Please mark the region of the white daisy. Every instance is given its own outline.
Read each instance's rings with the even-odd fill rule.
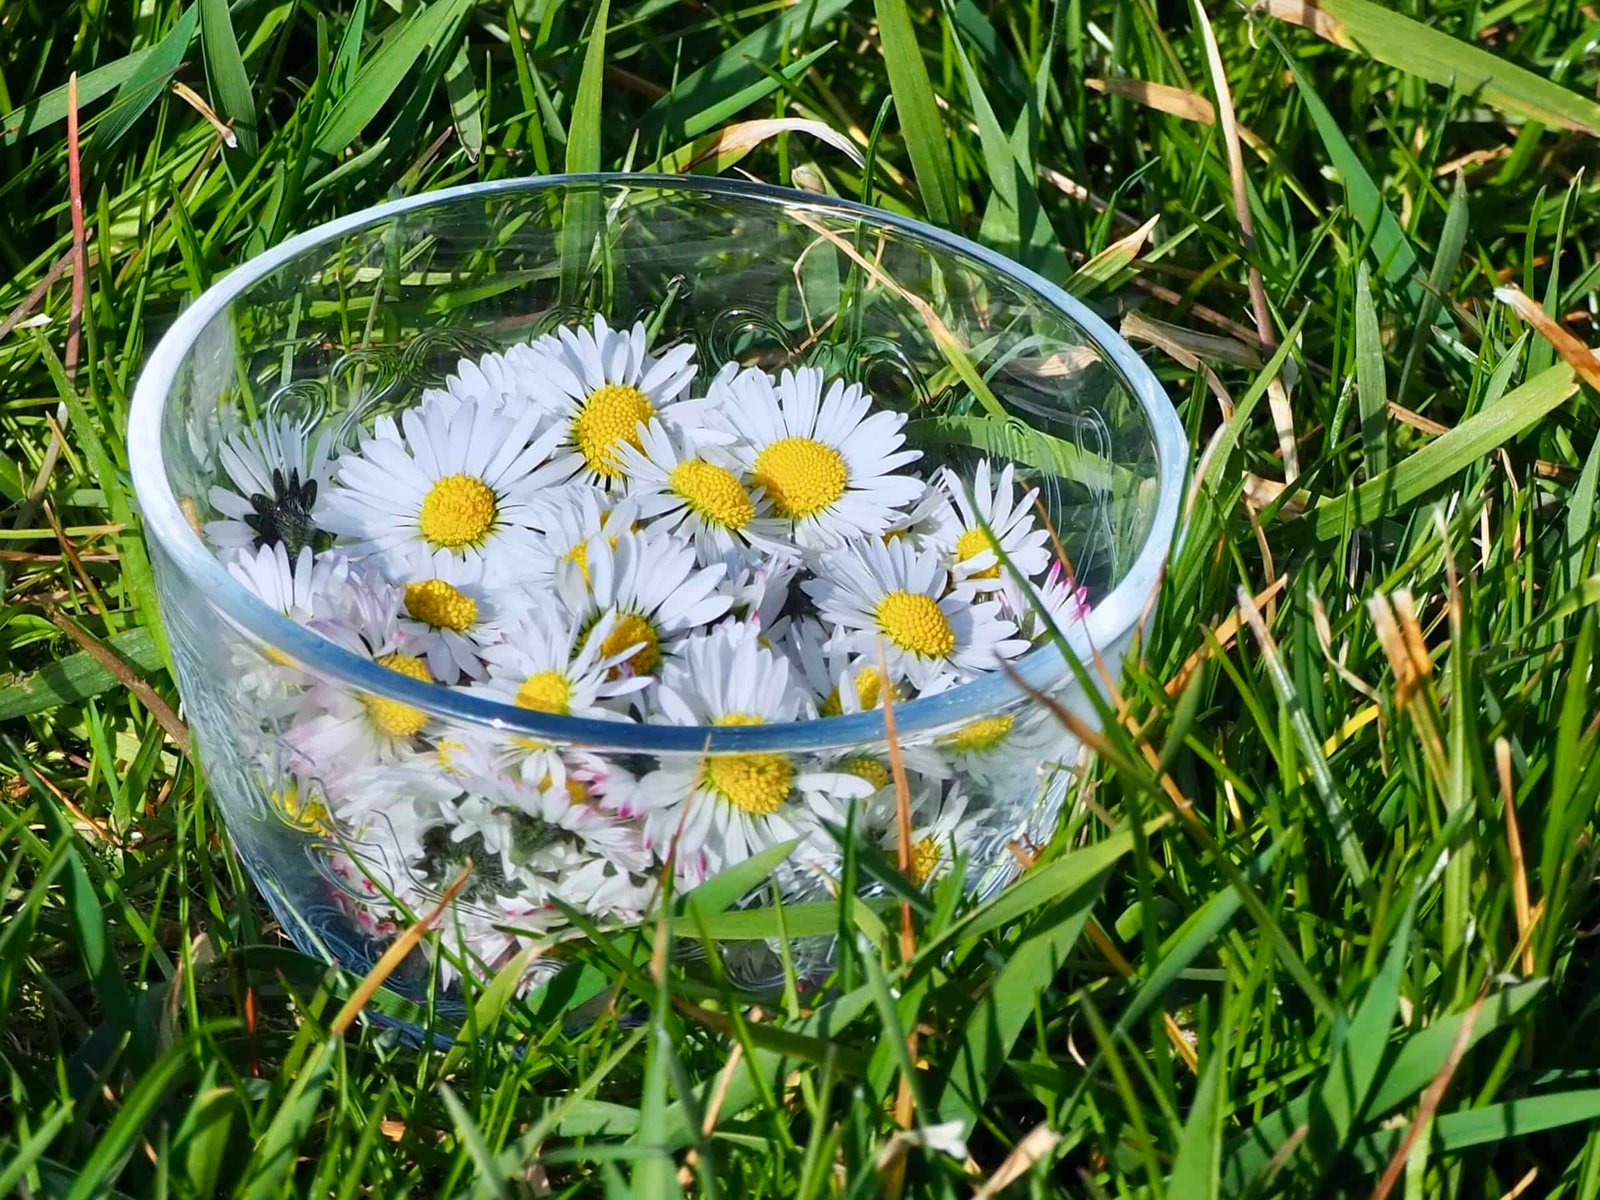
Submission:
[[[247,589],[279,613],[299,623],[308,624],[319,617],[332,615],[339,610],[339,599],[347,588],[350,570],[349,560],[336,553],[314,554],[310,546],[302,546],[292,559],[283,542],[277,541],[255,548],[239,548],[224,558],[229,573]]]
[[[693,884],[767,846],[804,834],[822,817],[838,820],[842,803],[870,794],[870,785],[854,775],[806,771],[787,755],[776,753],[680,755],[641,779],[636,801],[642,805],[646,844],[664,856],[675,846],[677,873]],[[760,645],[753,627],[731,623],[685,641],[680,658],[665,665],[658,697],[663,721],[686,726],[750,726],[791,721],[810,716],[809,700],[790,680],[787,660]]]
[[[951,868],[960,856],[972,853],[976,839],[988,824],[989,809],[974,809],[966,792],[957,780],[945,790],[936,787],[922,794],[912,811],[909,851],[909,877],[919,888],[938,878]],[[886,822],[879,818],[878,824],[888,826],[879,833],[879,844],[893,860],[898,855],[899,841],[897,817],[891,808]]]
[[[709,396],[716,401],[716,419],[739,437],[729,450],[752,486],[761,489],[774,517],[785,521],[796,544],[810,549],[837,546],[853,538],[881,535],[895,518],[895,510],[920,499],[924,486],[921,480],[892,473],[921,456],[915,450],[902,450],[905,416],[887,409],[871,413],[872,400],[860,386],[835,379],[829,386],[820,370],[804,367],[798,371],[785,370],[776,385],[762,370],[723,370],[712,383]]]
[[[802,589],[812,597],[823,619],[850,632],[852,649],[873,661],[881,653],[891,677],[905,677],[924,694],[944,689],[975,673],[992,670],[1027,649],[1027,641],[1015,637],[1016,625],[1000,616],[1000,601],[975,601],[966,587],[947,593],[948,574],[934,553],[919,554],[902,540],[885,544],[874,539],[816,559],[815,577],[802,583]]]
[[[857,653],[853,636],[829,628],[814,617],[800,617],[792,620],[777,645],[799,672],[799,682],[809,691],[820,717],[854,714],[881,707],[884,697],[884,676],[873,656]],[[900,699],[901,691],[898,683],[891,695]]]
[[[764,645],[778,645],[792,619],[787,611],[791,597],[791,585],[803,565],[799,558],[774,550],[769,556],[740,569],[721,589],[733,599],[731,612],[741,620],[756,625]]]
[[[292,555],[313,544],[319,534],[323,503],[331,474],[330,441],[324,432],[311,432],[287,415],[271,423],[247,427],[226,439],[216,453],[232,487],[213,486],[208,493],[212,506],[224,516],[203,526],[206,536],[218,549],[253,548],[282,542]]]
[[[1036,643],[1052,637],[1052,631],[1065,635],[1072,627],[1085,619],[1089,610],[1088,591],[1057,563],[1053,563],[1043,583],[1030,582],[1024,587],[1013,579],[1007,579],[1001,592],[1007,614],[1017,621],[1019,627],[1030,640]]]
[[[610,495],[590,485],[572,484],[566,488],[535,503],[533,520],[544,533],[530,549],[522,566],[521,578],[530,590],[539,592],[553,586],[557,569],[564,560],[576,563],[582,576],[587,579],[587,545],[592,538],[603,534],[614,547],[617,534],[636,529],[639,518],[637,505],[630,499]]]
[[[607,488],[620,481],[622,470],[617,454],[622,445],[639,445],[640,427],[656,415],[679,429],[703,424],[708,401],[688,398],[688,390],[696,371],[691,344],[676,346],[658,358],[649,353],[644,325],[638,322],[629,331],[614,330],[597,314],[592,329],[563,329],[507,351],[507,363],[539,382],[534,406],[556,418],[560,447],[581,456],[582,480]]]
[[[484,584],[482,565],[441,550],[425,561],[415,577],[401,581],[402,611],[399,620],[400,633],[408,652],[426,659],[436,681],[454,684],[461,675],[477,681],[487,677],[481,654],[500,640],[510,619],[505,600],[515,607],[521,590],[513,587],[491,588]]]
[[[579,463],[571,454],[551,459],[561,433],[553,428],[540,432],[542,416],[533,408],[514,418],[484,399],[451,406],[436,400],[406,411],[398,426],[388,416],[378,418],[373,435],[361,437],[359,452],[339,458],[338,485],[330,490],[322,523],[331,531],[353,541],[346,549],[355,558],[374,556],[393,578],[421,578],[441,550],[476,571],[489,584],[517,578],[523,561],[538,543],[531,503],[544,492],[568,479]]]
[[[945,757],[953,773],[996,788],[1025,778],[1031,790],[1037,790],[1036,778],[1055,769],[1077,752],[1077,742],[1043,705],[1026,705],[975,720],[933,739],[933,748]]]
[[[982,591],[991,591],[999,586],[1002,573],[1014,578],[1014,573],[1030,579],[1040,574],[1050,564],[1049,532],[1037,522],[1032,511],[1038,489],[1031,489],[1016,499],[1013,464],[1007,463],[996,480],[991,480],[990,459],[982,459],[975,470],[969,497],[967,486],[948,468],[943,469],[942,482],[960,515],[952,552],[954,579],[971,582]],[[1004,567],[996,550],[997,545],[1009,559],[1010,569]]]
[[[732,599],[718,590],[726,571],[722,563],[696,569],[694,547],[669,533],[647,530],[619,533],[614,547],[607,536],[591,537],[582,561],[563,560],[556,573],[556,591],[565,607],[586,633],[608,614],[615,614],[598,650],[606,659],[635,647],[627,659],[611,669],[618,674],[652,675],[678,639],[727,613]]]
[[[786,523],[765,516],[768,506],[760,489],[749,490],[736,473],[737,463],[717,447],[693,443],[686,432],[671,433],[654,417],[639,433],[638,446],[625,442],[617,448],[616,459],[627,481],[628,495],[638,507],[639,518],[656,528],[693,539],[699,563],[725,562],[732,566],[754,557],[753,549],[765,556],[784,535]]]
[[[335,680],[320,677],[304,694],[302,707],[283,739],[298,766],[327,778],[383,763],[409,762],[422,754],[415,741],[431,720],[425,711],[399,701],[352,689]],[[311,628],[349,651],[414,680],[436,683],[424,660],[399,649],[398,611],[400,591],[353,572],[338,615],[313,622]]]
[[[469,690],[491,699],[537,712],[566,717],[627,720],[626,716],[607,703],[632,694],[648,685],[649,677],[618,674],[617,669],[639,651],[642,641],[612,645],[614,631],[621,617],[607,610],[585,632],[566,614],[534,611],[507,630],[506,641],[483,649],[487,679]],[[556,746],[532,737],[513,736],[493,744],[496,762],[514,768],[524,782],[537,787],[565,787],[567,780],[567,760]],[[466,770],[474,770],[470,756]]]
[[[943,484],[937,480],[924,484],[922,494],[908,510],[894,513],[882,536],[886,540],[906,539],[917,551],[935,550],[948,553],[953,547],[960,532],[960,520]]]

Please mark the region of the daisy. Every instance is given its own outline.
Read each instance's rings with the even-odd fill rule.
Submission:
[[[989,809],[972,810],[968,796],[958,781],[946,791],[936,788],[923,794],[911,813],[912,825],[909,848],[909,878],[920,888],[947,872],[962,855],[973,855],[976,841],[985,831]],[[888,815],[887,827],[879,836],[879,844],[892,859],[898,855],[899,842],[897,821],[892,811]]]
[[[507,361],[525,375],[539,381],[533,407],[555,418],[559,446],[580,456],[583,481],[609,488],[620,480],[623,472],[617,452],[625,445],[640,446],[640,427],[657,415],[678,429],[702,425],[709,402],[687,398],[695,372],[692,344],[676,346],[658,358],[648,352],[648,338],[642,322],[627,331],[611,329],[602,316],[595,315],[593,329],[563,329],[507,352]]]
[[[1052,632],[1063,634],[1087,617],[1089,609],[1087,588],[1077,584],[1072,575],[1057,563],[1053,563],[1043,583],[1028,582],[1025,586],[1010,578],[1005,580],[1002,592],[1005,610],[1034,643],[1052,637]]]
[[[668,533],[647,530],[619,533],[614,547],[605,535],[590,539],[582,562],[563,560],[556,573],[556,592],[585,634],[609,614],[613,618],[599,646],[600,655],[608,659],[632,648],[623,661],[610,668],[616,674],[653,675],[678,639],[727,613],[733,600],[717,590],[726,572],[722,563],[696,569],[694,547]]]
[[[409,762],[420,755],[415,742],[430,721],[427,712],[396,700],[352,689],[333,679],[321,678],[305,691],[301,709],[282,739],[299,767],[331,774],[342,774],[375,765]],[[424,659],[400,650],[398,620],[400,591],[360,573],[352,573],[338,613],[311,623],[311,628],[353,653],[419,682],[435,682]]]
[[[573,483],[558,493],[536,503],[534,519],[543,534],[529,550],[522,566],[521,577],[531,591],[542,591],[553,585],[557,569],[562,562],[574,562],[584,580],[588,580],[587,547],[592,538],[603,535],[613,547],[619,533],[633,530],[638,526],[639,514],[637,504],[631,499],[613,497],[596,487]]]
[[[567,614],[533,611],[507,630],[506,641],[483,649],[486,679],[469,690],[490,699],[536,712],[565,717],[627,720],[608,703],[637,692],[649,684],[649,677],[621,674],[616,670],[638,652],[642,643],[634,642],[611,646],[619,616],[614,612],[603,612],[585,632]],[[568,761],[555,746],[535,738],[512,737],[494,747],[496,760],[515,769],[524,781],[535,786],[566,786]],[[467,744],[464,753],[452,753],[451,758],[463,760],[455,769],[479,770]]]
[[[875,661],[881,652],[890,677],[905,677],[924,694],[943,690],[974,673],[996,669],[1002,660],[1015,657],[1027,648],[1027,642],[1015,636],[1017,626],[1000,615],[1000,601],[976,601],[966,587],[947,594],[948,574],[933,552],[919,554],[902,540],[885,544],[874,539],[817,559],[814,578],[802,582],[802,589],[813,599],[823,620],[849,631],[852,650]]]
[[[709,389],[717,405],[717,416],[739,439],[728,448],[753,488],[760,488],[774,518],[781,519],[796,544],[805,548],[833,547],[857,537],[881,535],[895,518],[895,510],[921,498],[923,482],[892,473],[921,456],[915,450],[902,450],[904,415],[886,410],[871,412],[872,400],[859,385],[836,380],[826,388],[821,370],[806,368],[785,371],[776,385],[762,370],[722,371]]]
[[[1035,789],[1038,776],[1049,773],[1076,752],[1077,742],[1043,706],[1024,706],[978,719],[934,739],[933,747],[946,758],[953,773],[993,787],[1025,779]]]
[[[640,430],[638,446],[626,443],[618,448],[616,458],[627,480],[628,496],[637,504],[640,520],[653,522],[652,527],[692,539],[701,565],[719,562],[734,564],[751,557],[752,546],[763,552],[784,533],[784,522],[764,516],[768,506],[760,489],[749,490],[732,468],[738,465],[715,447],[692,444],[687,433],[671,433],[655,418]]]
[[[425,658],[434,679],[451,684],[463,675],[477,681],[487,677],[481,654],[501,639],[509,617],[501,601],[517,597],[514,588],[490,589],[484,585],[482,563],[475,564],[441,549],[429,559],[415,577],[402,583],[402,612],[399,618],[399,631],[409,653]]]
[[[787,755],[776,753],[685,755],[670,760],[640,781],[636,799],[643,809],[645,844],[665,856],[676,837],[676,864],[679,875],[692,884],[773,844],[804,835],[821,818],[838,820],[841,804],[870,794],[870,785],[854,775],[807,771]],[[810,704],[803,691],[791,684],[787,660],[758,644],[754,627],[731,623],[686,640],[681,657],[665,665],[658,696],[662,720],[675,725],[741,727],[793,721],[810,715]]]
[[[292,556],[315,544],[321,531],[322,506],[318,498],[326,493],[331,474],[330,442],[325,432],[312,433],[287,415],[272,423],[247,427],[223,441],[216,455],[232,487],[212,486],[208,494],[211,504],[223,516],[204,525],[205,536],[219,549],[254,548],[282,543]]]
[[[960,532],[959,518],[944,485],[937,481],[925,484],[922,494],[908,510],[894,513],[882,536],[886,540],[906,539],[918,552],[932,549],[947,552],[952,549]]]
[[[829,629],[815,617],[799,617],[792,621],[778,643],[779,648],[799,671],[799,682],[810,692],[820,717],[847,715],[878,708],[883,704],[885,680],[881,669],[870,657],[855,652],[853,637]],[[891,697],[900,698],[899,683],[891,691]]]
[[[227,570],[238,582],[277,612],[299,623],[307,624],[321,616],[331,615],[338,610],[340,598],[347,589],[350,569],[348,560],[337,554],[314,555],[310,546],[302,546],[293,558],[281,540],[255,548],[239,548],[225,558]]]
[[[352,542],[346,549],[355,559],[372,555],[393,578],[421,578],[441,551],[492,584],[517,577],[520,563],[538,543],[531,502],[547,489],[565,483],[579,464],[570,454],[550,460],[561,435],[557,429],[540,430],[542,416],[533,408],[514,418],[483,399],[452,406],[435,400],[405,412],[398,426],[390,417],[379,417],[372,435],[361,437],[359,452],[340,457],[337,486],[329,491],[324,526]]]
[[[991,479],[990,459],[983,458],[974,472],[970,497],[966,485],[948,468],[943,469],[942,482],[959,513],[959,523],[952,551],[954,579],[973,582],[980,590],[991,591],[998,587],[1003,568],[996,546],[1005,553],[1010,565],[1007,575],[1017,574],[1030,579],[1042,573],[1051,560],[1048,531],[1037,523],[1032,512],[1038,489],[1030,489],[1015,499],[1014,466],[1008,462],[995,481]]]
[[[739,570],[722,589],[732,600],[732,611],[739,619],[755,625],[764,644],[770,647],[780,642],[792,619],[788,611],[791,598],[791,585],[802,565],[799,558],[785,555],[774,549],[770,555]]]

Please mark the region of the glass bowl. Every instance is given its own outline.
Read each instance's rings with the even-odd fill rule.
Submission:
[[[896,735],[915,786],[906,872],[919,887],[950,880],[980,896],[1001,887],[1056,832],[1080,747],[1033,690],[1096,722],[1084,683],[1117,668],[1156,589],[1177,524],[1188,447],[1160,384],[1129,347],[1080,301],[997,253],[933,227],[853,203],[775,187],[705,178],[591,174],[472,185],[393,201],[300,234],[225,276],[181,315],[155,348],[138,383],[129,424],[130,459],[180,691],[211,786],[238,850],[284,928],[299,946],[359,972],[371,966],[398,930],[456,890],[431,939],[390,984],[420,994],[436,962],[448,988],[531,949],[530,978],[572,930],[570,904],[602,925],[636,922],[659,901],[665,840],[587,859],[562,857],[572,839],[608,838],[632,810],[616,796],[675,780],[854,773],[875,803],[852,791],[826,828],[812,815],[801,844],[725,854],[714,872],[675,855],[679,892],[714,873],[721,904],[820,903],[835,893],[850,838],[866,847],[847,856],[863,893],[880,895],[901,851],[883,708],[856,704],[819,719],[756,726],[633,724],[558,716],[411,677],[301,624],[245,586],[207,541],[220,520],[249,537],[302,520],[316,506],[304,479],[261,480],[255,513],[229,511],[218,486],[238,486],[240,431],[269,426],[342,449],[484,356],[599,316],[621,329],[642,321],[656,351],[691,346],[704,378],[725,361],[779,371],[806,368],[864,387],[875,405],[904,415],[906,443],[966,482],[986,457],[1035,489],[1057,538],[1056,560],[1084,601],[1007,671],[894,705]],[[605,817],[600,831],[464,791],[454,764],[462,753],[566,763],[574,812]],[[295,700],[323,696],[326,709],[403,741],[405,764],[428,758],[433,774],[350,760],[345,742],[292,737]],[[743,984],[770,982],[779,966],[771,938],[753,937],[728,958]],[[501,821],[454,842],[438,817],[467,803]],[[804,973],[825,969],[828,941],[818,936],[789,947]],[[367,772],[358,792],[343,781],[358,764]]]

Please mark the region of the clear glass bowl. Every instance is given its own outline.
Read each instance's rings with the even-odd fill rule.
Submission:
[[[410,197],[359,212],[293,238],[229,274],[184,312],[154,350],[138,384],[130,421],[130,456],[181,693],[211,786],[239,851],[285,929],[302,948],[362,972],[406,921],[429,908],[449,878],[421,877],[396,847],[431,801],[397,782],[390,800],[353,818],[322,802],[320,775],[339,768],[291,756],[273,693],[318,686],[427,715],[419,745],[543,743],[640,780],[653,771],[779,755],[798,774],[864,758],[888,768],[882,710],[753,728],[634,725],[554,717],[405,677],[299,626],[242,587],[202,540],[224,440],[246,422],[287,416],[346,445],[380,415],[407,407],[470,358],[600,314],[616,326],[644,320],[659,346],[692,341],[705,375],[727,359],[776,370],[805,364],[865,385],[877,404],[907,413],[907,443],[962,474],[982,456],[1009,462],[1040,494],[1089,608],[1060,632],[1075,659],[1116,669],[1155,590],[1175,531],[1188,452],[1180,423],[1156,379],[1127,345],[1077,299],[996,253],[940,230],[864,206],[774,187],[702,178],[591,175],[505,181]],[[1057,827],[1079,745],[1021,685],[1044,692],[1094,723],[1080,680],[1057,642],[1029,651],[1015,670],[895,706],[899,742],[967,796],[960,825],[923,833],[911,874],[924,883],[963,857],[967,891],[987,894],[1016,874],[1021,849],[1045,844]],[[447,976],[495,969],[519,947],[558,939],[560,923],[497,902],[507,885],[484,854],[440,927]],[[770,904],[773,879],[788,903],[827,898],[830,863],[788,861],[768,871],[740,904]],[[754,942],[732,958],[747,984],[772,976],[770,948]],[[424,986],[428,959],[419,954],[391,982],[403,991]],[[801,969],[826,963],[825,942],[800,946]]]

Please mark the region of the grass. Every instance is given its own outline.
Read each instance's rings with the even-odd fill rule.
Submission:
[[[1595,958],[1600,375],[1588,353],[1600,300],[1600,198],[1594,180],[1600,16],[1576,0],[1322,0],[1319,7],[1132,0],[677,4],[638,0],[598,8],[560,1],[8,3],[0,7],[0,494],[0,662],[0,1193],[49,1196],[666,1195],[982,1195],[1411,1196],[1600,1196],[1600,959]],[[640,168],[698,159],[707,168],[862,197],[963,230],[1064,281],[1129,330],[1170,388],[1197,450],[1188,530],[1064,829],[1024,880],[980,908],[939,893],[915,910],[911,949],[861,908],[829,992],[753,998],[651,953],[652,931],[580,943],[559,983],[515,1004],[503,977],[476,994],[468,1028],[420,1049],[357,1017],[387,1001],[284,945],[242,873],[173,713],[123,452],[128,394],[150,340],[209,281],[289,233],[396,194],[569,167]],[[771,116],[820,123],[867,154],[867,173],[806,125],[751,143],[718,132]],[[77,71],[83,253],[73,256],[67,78]],[[931,1152],[903,1129],[959,1121],[971,1161]]]

